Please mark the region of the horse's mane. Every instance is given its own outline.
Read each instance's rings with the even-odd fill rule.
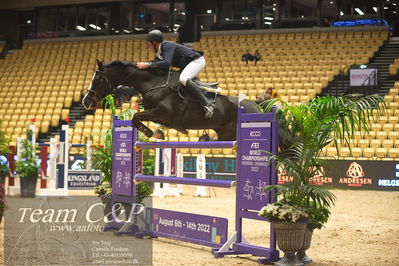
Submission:
[[[137,68],[135,62],[126,61],[122,60],[116,60],[104,65],[107,69],[108,66],[109,68],[118,67],[124,68],[129,67]],[[145,71],[148,71],[158,76],[163,76],[167,74],[168,72],[168,70],[162,69],[157,69],[159,68],[153,69],[150,68]],[[175,72],[177,71],[172,71]]]
[[[114,60],[116,61],[113,61],[103,66],[107,67],[111,67],[109,68],[116,67],[128,67],[130,66],[136,68],[136,63],[134,62],[118,60]]]

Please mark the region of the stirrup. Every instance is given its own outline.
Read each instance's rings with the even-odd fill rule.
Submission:
[[[212,117],[214,113],[214,107],[211,105],[206,105],[208,106],[204,106],[205,114],[205,118],[208,119]]]

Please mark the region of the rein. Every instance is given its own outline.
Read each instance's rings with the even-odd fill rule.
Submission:
[[[169,85],[169,81],[171,74],[172,70],[170,69],[169,69],[167,78],[165,84],[151,88],[146,91],[142,93],[141,93],[143,98],[147,93],[148,93],[156,89],[163,88],[169,88],[173,90],[175,90],[174,88]]]

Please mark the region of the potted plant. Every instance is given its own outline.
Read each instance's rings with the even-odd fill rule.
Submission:
[[[272,185],[265,188],[269,190],[276,190],[278,195],[286,202],[304,208],[309,217],[310,222],[307,226],[307,235],[304,245],[298,255],[303,262],[310,263],[311,259],[306,256],[305,250],[310,244],[311,234],[314,229],[320,229],[328,220],[331,208],[335,200],[335,196],[324,187],[311,185],[312,178],[321,173],[328,167],[323,149],[329,145],[335,146],[339,155],[339,143],[346,143],[349,147],[356,131],[369,133],[370,128],[369,124],[372,118],[378,116],[385,111],[385,105],[381,96],[377,95],[371,95],[363,97],[359,95],[348,95],[336,97],[330,96],[316,98],[305,104],[295,105],[290,105],[279,99],[268,100],[261,104],[264,111],[269,112],[274,108],[280,125],[279,132],[279,146],[280,150],[278,155],[269,154],[271,160],[275,161],[278,169],[282,170],[285,174],[293,178],[293,182],[280,185]]]
[[[0,184],[0,224],[1,222],[3,217],[4,211],[7,207],[7,205],[5,193],[5,189],[4,184]]]
[[[102,183],[94,189],[95,193],[100,197],[105,207],[104,210],[104,214],[111,218],[112,198],[111,199],[112,191],[112,129],[109,129],[104,136],[104,147],[99,147],[92,153],[93,168],[102,171],[103,175]],[[137,203],[141,203],[143,199],[152,194],[152,185],[145,182],[139,182],[137,185],[137,193],[138,191]],[[148,151],[145,151],[143,155],[144,166],[143,170],[145,174],[153,174],[154,169],[153,164],[153,160]],[[113,97],[110,95],[105,98],[103,105],[111,109],[112,116],[116,114],[116,110]],[[131,120],[135,112],[134,110],[129,108],[121,113],[119,116],[120,119]]]
[[[306,226],[309,221],[308,218],[309,216],[304,208],[289,201],[284,198],[274,203],[268,204],[259,211],[259,216],[265,217],[272,223],[276,233],[277,242],[279,247],[284,253],[284,257],[275,264],[277,265],[301,265],[301,262],[296,258],[296,253],[302,246]]]
[[[20,176],[21,197],[35,197],[36,187],[40,165],[39,165],[37,156],[35,154],[35,148],[28,139],[23,139],[21,143],[21,150],[20,155],[16,163],[15,171]]]
[[[9,175],[10,171],[8,164],[7,156],[10,152],[9,148],[8,148],[10,140],[11,139],[7,138],[6,133],[0,128],[0,184],[4,184],[5,182],[5,177]],[[1,128],[1,119],[0,121],[0,126]]]
[[[10,173],[7,157],[6,157],[10,152],[9,148],[8,148],[10,140],[7,138],[6,134],[1,128],[1,119],[0,122],[0,223],[1,223],[4,211],[7,206],[6,207],[5,189],[4,185],[5,183],[5,179]]]

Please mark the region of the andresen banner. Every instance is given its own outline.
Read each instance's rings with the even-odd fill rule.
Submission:
[[[329,168],[324,176],[320,174],[312,180],[315,185],[322,185],[333,188],[367,189],[399,191],[399,161],[382,161],[360,160],[328,160]],[[206,157],[207,174],[207,178],[212,179],[220,179],[235,180],[235,158]],[[195,157],[184,157],[184,168],[185,176],[190,177],[195,177],[194,173],[196,168],[195,161]],[[292,181],[292,177],[280,173],[278,179],[278,183],[281,184]]]

